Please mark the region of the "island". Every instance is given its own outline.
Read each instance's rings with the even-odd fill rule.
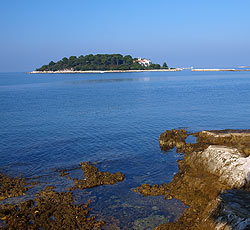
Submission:
[[[160,64],[152,63],[150,59],[142,58],[134,58],[130,55],[126,55],[124,56],[120,54],[98,54],[94,55],[90,54],[85,56],[81,55],[79,57],[73,56],[67,58],[65,57],[57,62],[52,61],[47,65],[43,65],[42,67],[38,68],[34,71],[29,73],[88,73],[111,72],[132,72],[153,71],[178,71],[179,69],[172,68],[168,68],[168,67],[165,61],[162,66]]]

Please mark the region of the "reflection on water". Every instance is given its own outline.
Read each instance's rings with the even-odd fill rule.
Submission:
[[[75,85],[82,84],[87,84],[94,83],[92,84],[101,83],[113,83],[122,82],[139,81],[143,81],[147,82],[151,80],[150,77],[146,77],[142,78],[126,78],[116,79],[118,78],[110,79],[95,79],[81,80],[69,81],[65,81],[66,84],[71,84]]]
[[[139,79],[128,78],[124,78],[122,79],[90,79],[86,80],[72,81],[67,81],[64,83],[69,84],[86,84],[95,83],[93,84],[100,83],[106,83],[121,82],[135,81]]]
[[[158,183],[169,182],[178,170],[176,160],[184,157],[172,151],[164,153],[159,149],[158,136],[167,129],[185,127],[190,131],[199,131],[205,129],[220,129],[231,128],[244,129],[249,128],[250,99],[250,76],[248,72],[216,73],[194,73],[188,72],[173,72],[82,74],[46,74],[30,75],[22,73],[0,73],[0,96],[1,100],[0,121],[0,167],[12,176],[21,175],[28,177],[36,177],[41,183],[40,188],[54,183],[59,191],[72,186],[72,181],[59,177],[58,170],[65,169],[70,169],[73,176],[79,176],[80,172],[79,163],[85,161],[95,162],[100,170],[113,172],[122,171],[127,178],[122,182],[112,186],[105,186],[83,191],[76,191],[75,195],[81,200],[92,199],[95,214],[104,215],[113,220],[111,224],[120,226],[124,229],[137,229],[145,223],[149,226],[160,223],[163,219],[171,221],[183,212],[184,208],[183,204],[175,200],[168,201],[160,197],[144,197],[131,191],[135,187],[145,183],[154,184]],[[34,194],[36,190],[32,190],[29,194]]]

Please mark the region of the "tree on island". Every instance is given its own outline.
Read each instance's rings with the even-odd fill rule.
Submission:
[[[168,69],[167,63],[165,61],[162,66],[163,67],[161,68]]]
[[[90,54],[85,56],[81,55],[78,57],[72,56],[68,58],[64,57],[56,63],[52,61],[47,65],[45,65],[35,70],[40,71],[60,71],[65,70],[78,71],[99,70],[103,71],[108,70],[142,70],[159,69],[162,67],[158,64],[150,64],[149,66],[145,66],[138,63],[137,58],[133,58],[132,56],[128,55],[124,56],[120,54],[98,54],[96,55]],[[167,66],[163,68],[167,68]]]

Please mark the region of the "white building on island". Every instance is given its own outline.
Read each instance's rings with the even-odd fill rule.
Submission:
[[[141,65],[146,67],[151,65],[152,63],[150,59],[144,59],[146,58],[141,59],[143,58],[138,58],[136,61]]]

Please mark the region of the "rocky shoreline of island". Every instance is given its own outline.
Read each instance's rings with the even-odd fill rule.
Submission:
[[[103,70],[105,71],[97,70],[79,71],[71,70],[67,70],[49,71],[33,71],[27,73],[31,74],[76,74],[83,73],[81,74],[90,73],[125,73],[142,72],[170,72],[181,71],[180,67],[175,69],[160,69],[142,70]]]
[[[47,71],[39,71],[37,70],[33,71],[27,73],[29,74],[90,74],[117,73],[127,73],[146,72],[172,72],[181,71],[184,69],[180,68],[171,68],[169,69],[146,69],[140,70],[142,69],[134,70],[90,70],[83,71],[71,70],[67,70]],[[245,72],[250,71],[250,69],[191,69],[191,71],[196,72]]]

